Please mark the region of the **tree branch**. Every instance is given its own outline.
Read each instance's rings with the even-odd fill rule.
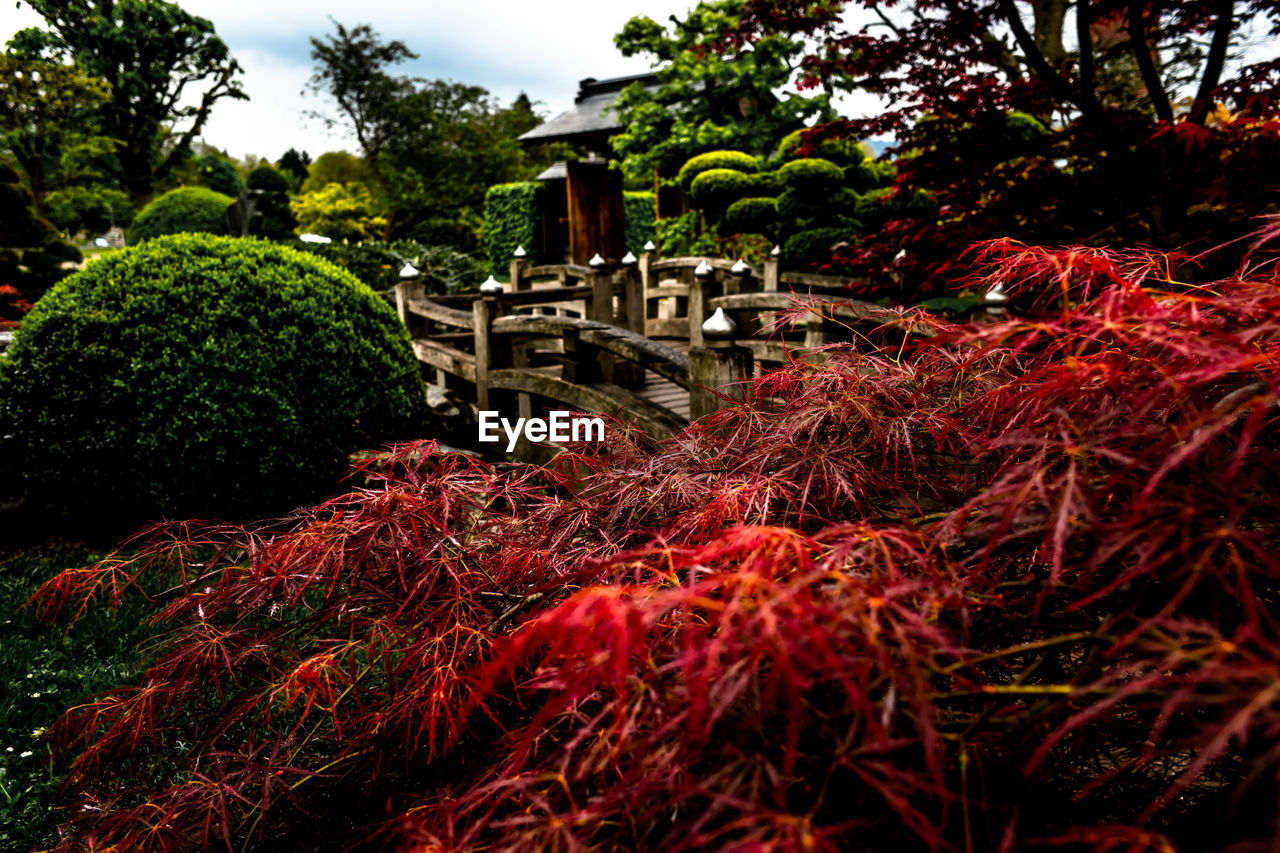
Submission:
[[[1187,120],[1196,124],[1203,124],[1207,117],[1212,104],[1212,92],[1217,88],[1224,66],[1234,20],[1234,0],[1219,0],[1216,4],[1218,18],[1203,76],[1196,96]]]
[[[1101,110],[1096,91],[1096,71],[1090,15],[1090,0],[1076,0],[1076,26],[1079,49],[1079,85],[1082,108],[1086,114],[1097,115]]]
[[[1144,17],[1146,4],[1130,1],[1128,13],[1128,29],[1130,46],[1158,118],[1163,121],[1173,121],[1173,110],[1153,60],[1148,41]]]
[[[1027,30],[1013,0],[1001,0],[1000,4],[1018,45],[1022,51],[1030,68],[1050,89],[1060,99],[1080,107],[1076,94],[1068,83],[1050,66]]]

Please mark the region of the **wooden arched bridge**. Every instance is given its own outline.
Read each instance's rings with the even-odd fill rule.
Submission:
[[[776,257],[761,266],[701,257],[660,258],[650,251],[610,264],[597,257],[592,267],[569,264],[534,266],[521,257],[512,260],[508,286],[491,279],[479,294],[428,296],[417,278],[404,279],[397,287],[397,309],[410,332],[417,357],[436,372],[435,381],[477,404],[477,408],[527,418],[549,408],[617,414],[653,437],[666,437],[725,403],[720,395],[738,396],[741,382],[764,366],[803,356],[830,340],[847,337],[875,306],[847,298],[848,279],[782,271]],[[773,329],[775,313],[795,306],[793,292],[832,300],[795,327]],[[536,457],[537,451],[522,443],[516,454]]]

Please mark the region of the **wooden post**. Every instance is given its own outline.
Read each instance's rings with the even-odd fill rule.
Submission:
[[[700,347],[703,343],[702,326],[708,315],[708,300],[715,295],[716,277],[715,271],[707,263],[699,266],[703,274],[694,273],[690,284],[687,311],[690,347]]]
[[[780,255],[775,255],[771,254],[764,264],[763,269],[763,292],[777,292],[779,289],[780,271]]]
[[[524,257],[517,257],[511,261],[509,270],[510,280],[513,291],[523,291],[530,290],[532,286],[532,282],[529,273],[531,266],[530,262]]]
[[[498,340],[491,332],[492,322],[502,311],[502,305],[498,296],[486,296],[473,302],[473,323],[474,337],[477,409],[482,410],[493,410],[494,399],[489,387],[488,376],[491,369],[498,369],[510,366],[510,349],[507,341]]]
[[[426,323],[425,318],[412,314],[407,307],[410,300],[425,299],[425,285],[417,278],[401,280],[395,286],[396,308],[402,322],[408,330],[411,338],[424,337]]]
[[[645,306],[642,275],[635,257],[629,254],[624,260],[624,265],[615,282],[622,285],[621,312],[616,324],[636,334],[645,336]],[[645,369],[642,365],[623,359],[617,359],[614,371],[614,382],[626,388],[638,388],[643,386],[645,381]]]
[[[826,335],[824,327],[825,319],[820,311],[810,310],[803,323],[804,333],[805,360],[817,363],[825,362],[829,356],[824,353],[813,353],[814,349],[823,346],[826,342]]]
[[[742,380],[751,378],[753,363],[751,351],[747,348],[735,345],[732,340],[708,341],[705,346],[692,347],[689,351],[690,363],[690,417],[694,420],[719,410],[727,405],[714,391],[725,394],[740,401],[745,396],[745,384]]]
[[[587,306],[587,319],[616,326],[613,289],[614,277],[601,263],[593,267],[587,279],[592,289]],[[605,382],[616,382],[616,357],[611,354],[597,351],[596,357],[599,363],[600,371]]]

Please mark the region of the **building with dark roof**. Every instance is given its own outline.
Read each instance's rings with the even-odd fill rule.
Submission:
[[[599,80],[592,78],[581,79],[573,107],[519,137],[521,143],[527,145],[563,142],[573,145],[578,150],[603,154],[608,151],[608,139],[622,129],[617,116],[611,109],[622,90],[633,83],[639,83],[647,88],[657,88],[657,75],[651,72],[643,74]]]

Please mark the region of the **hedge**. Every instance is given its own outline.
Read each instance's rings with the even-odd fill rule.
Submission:
[[[861,226],[856,222],[848,220],[846,225],[822,227],[798,232],[789,236],[783,246],[783,256],[789,267],[794,264],[805,265],[825,265],[832,261],[832,246],[847,239]]]
[[[485,249],[492,275],[507,276],[513,254],[517,247],[523,246],[532,260],[540,240],[539,201],[542,190],[541,182],[519,182],[496,185],[488,189],[485,199]]]
[[[137,244],[152,238],[171,234],[200,232],[218,235],[226,233],[226,210],[233,202],[232,198],[203,187],[187,187],[174,190],[152,201],[137,215],[128,231],[129,244]]]
[[[0,452],[20,460],[27,498],[52,511],[145,517],[236,516],[278,512],[333,491],[352,451],[421,436],[426,398],[407,332],[391,308],[351,275],[318,258],[266,241],[189,234],[163,237],[105,256],[54,287],[31,313],[0,366]]]
[[[866,152],[858,141],[847,138],[828,138],[810,147],[811,153],[808,158],[818,158],[825,159],[841,166],[853,166],[862,163],[866,158]],[[801,129],[788,134],[779,144],[775,156],[776,161],[790,161],[799,158],[799,152],[803,146],[802,138],[807,130]]]
[[[279,170],[269,165],[264,164],[255,168],[250,174],[247,181],[247,188],[272,192],[287,193],[290,189],[290,183],[287,177]]]
[[[624,194],[624,245],[625,251],[638,255],[642,253],[647,242],[656,240],[656,196],[653,192],[627,191]]]
[[[700,208],[728,203],[747,194],[752,188],[748,175],[736,169],[718,168],[702,172],[693,181],[690,188],[690,195]]]

